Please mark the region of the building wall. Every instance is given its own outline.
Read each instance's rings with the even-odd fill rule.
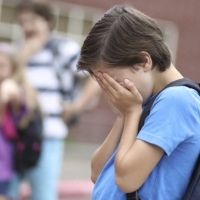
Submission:
[[[67,2],[81,5],[80,4],[99,8],[105,11],[114,5],[127,3],[127,4],[131,5],[149,15],[159,21],[171,23],[173,31],[171,31],[171,37],[172,47],[174,43],[173,55],[174,61],[176,66],[184,76],[188,77],[200,83],[200,27],[200,0],[175,0],[136,0],[128,1],[116,0],[104,1],[84,0],[86,1],[78,0],[68,0]],[[101,140],[106,134],[96,131],[99,133],[94,132],[95,137],[95,141]],[[110,128],[108,126],[107,129],[103,131],[106,131]],[[103,116],[107,119],[110,117]]]
[[[200,0],[175,0],[177,1],[171,0],[119,0],[100,1],[94,0],[66,0],[66,2],[70,2],[76,4],[81,4],[94,7],[100,8],[104,10],[108,9],[114,5],[119,4],[127,4],[131,5],[147,14],[156,19],[170,21],[174,23],[177,27],[179,31],[178,43],[176,59],[176,66],[183,74],[183,75],[193,79],[200,82],[199,71],[200,73],[199,61],[200,55],[199,51],[200,47],[200,41],[199,37],[200,33]]]

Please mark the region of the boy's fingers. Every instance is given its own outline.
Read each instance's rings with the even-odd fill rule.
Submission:
[[[107,83],[111,86],[113,87],[110,87],[116,91],[119,91],[121,88],[121,86],[111,77],[106,73],[104,73],[103,76]]]
[[[121,90],[122,92],[122,86],[118,83],[110,76],[106,73],[98,73],[98,79],[99,79],[98,83],[99,83],[101,88],[103,89],[104,93],[107,93],[107,97],[110,98],[112,98],[112,96],[116,96]]]
[[[103,92],[107,99],[111,98],[109,97],[112,96],[112,94],[109,90],[101,80],[98,81],[98,82],[100,86],[100,87],[103,91]]]
[[[125,79],[124,82],[127,89],[133,94],[137,91],[136,90],[135,86],[132,82],[127,79]]]
[[[111,86],[110,82],[108,82],[106,78],[101,74],[98,75],[98,76],[100,80],[99,83],[100,83],[102,88],[104,91],[108,91],[108,92],[112,93],[116,92],[112,85]]]

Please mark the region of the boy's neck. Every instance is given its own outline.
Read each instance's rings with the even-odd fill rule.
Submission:
[[[155,79],[154,85],[153,94],[156,94],[157,93],[170,83],[176,80],[183,78],[183,77],[179,71],[175,68],[173,64],[171,64],[169,68],[167,70],[163,72],[159,72],[159,71],[155,69],[154,74],[156,78]]]

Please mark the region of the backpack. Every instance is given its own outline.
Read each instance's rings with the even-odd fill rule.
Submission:
[[[146,117],[150,114],[151,108],[155,100],[160,93],[165,89],[169,87],[178,86],[185,86],[194,89],[200,94],[200,85],[187,78],[184,78],[177,80],[169,84],[156,95],[152,98],[150,102],[144,110],[141,116],[138,128],[138,134],[144,124]],[[200,153],[191,177],[190,182],[182,200],[200,200]],[[134,192],[126,194],[126,199],[129,200],[139,200],[139,198],[137,194],[137,191]]]
[[[4,136],[10,141],[14,141],[18,139],[18,135],[15,127],[15,124],[12,117],[11,116],[11,110],[9,105],[7,105],[4,110],[2,118],[2,121],[1,125]]]
[[[33,167],[37,164],[40,157],[41,152],[42,148],[42,138],[43,140],[42,133],[42,115],[39,109],[35,109],[32,114],[32,115],[27,127],[23,128],[17,127],[18,138],[14,143],[14,168],[18,173],[22,175],[24,171]]]

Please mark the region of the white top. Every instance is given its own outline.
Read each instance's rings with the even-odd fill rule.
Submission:
[[[61,139],[67,136],[68,131],[66,126],[62,120],[60,116],[62,111],[61,109],[60,102],[64,100],[67,101],[71,101],[73,94],[75,90],[75,79],[79,74],[81,75],[85,73],[76,73],[76,66],[77,60],[79,56],[80,48],[78,44],[73,41],[69,40],[65,40],[60,38],[51,38],[48,42],[43,49],[33,56],[31,58],[28,63],[27,69],[27,73],[28,79],[30,83],[33,87],[37,89],[39,96],[39,100],[41,108],[45,114],[44,121],[44,136],[50,138],[56,138]]]

